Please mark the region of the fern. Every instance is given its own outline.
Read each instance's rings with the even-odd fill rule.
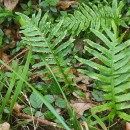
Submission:
[[[90,5],[83,4],[79,6],[79,10],[74,11],[74,14],[70,14],[66,17],[64,21],[63,28],[68,29],[70,33],[74,35],[78,35],[81,31],[85,31],[86,29],[91,28],[98,30],[104,30],[106,28],[110,28],[111,26],[111,21],[113,20],[115,21],[117,25],[119,25],[123,26],[128,27],[125,22],[125,21],[119,18],[123,15],[121,13],[123,6],[124,8],[124,3],[121,1],[118,6],[117,0],[113,0],[112,7],[108,5],[100,5],[98,6],[91,3],[88,4]]]
[[[105,31],[106,35],[94,29],[90,30],[106,45],[99,45],[99,44],[87,39],[88,40],[84,40],[87,42],[88,46],[85,46],[85,50],[87,51],[98,59],[103,63],[101,64],[92,61],[77,57],[76,56],[77,60],[86,65],[91,67],[96,70],[95,72],[79,69],[79,72],[86,74],[90,77],[98,81],[96,85],[104,93],[103,97],[106,102],[105,103],[105,104],[94,107],[90,110],[94,113],[101,112],[106,110],[110,110],[109,116],[108,114],[109,119],[113,119],[115,115],[117,115],[122,118],[126,120],[130,121],[130,116],[126,113],[124,111],[125,109],[129,109],[130,107],[129,102],[130,98],[129,88],[130,90],[130,80],[129,82],[130,76],[130,48],[130,39],[124,42],[122,42],[123,38],[122,40],[124,34],[119,37],[118,36],[118,30],[116,26],[113,21],[112,27],[113,25],[113,32],[107,29]]]
[[[23,39],[25,43],[32,47],[33,52],[35,52],[36,56],[35,54],[36,59],[40,59],[41,60],[40,62],[33,65],[34,68],[38,68],[45,67],[45,62],[47,62],[50,67],[51,67],[53,72],[54,72],[57,79],[61,82],[61,81],[65,82],[66,85],[70,85],[72,80],[73,76],[72,74],[67,75],[71,70],[71,66],[70,68],[67,64],[70,62],[70,58],[68,58],[68,55],[71,51],[72,46],[73,48],[73,43],[74,39],[73,38],[69,38],[69,40],[65,42],[63,42],[64,39],[66,35],[67,31],[61,32],[60,33],[58,32],[63,22],[64,21],[62,21],[54,27],[52,28],[47,20],[48,18],[48,13],[45,14],[44,17],[41,18],[41,9],[36,16],[34,14],[32,17],[32,19],[31,19],[25,15],[20,13],[16,13],[23,19],[25,23],[22,27],[21,33],[25,34],[24,35]],[[49,68],[45,68],[40,70],[37,74],[44,75],[44,80],[46,80],[50,79],[51,74],[50,73],[48,69]],[[49,74],[49,79],[48,77]]]
[[[35,54],[36,58],[37,58],[41,60],[39,63],[33,65],[33,67],[38,68],[45,68],[38,73],[46,75],[50,74],[55,81],[57,89],[59,89],[61,93],[65,100],[67,107],[67,109],[71,118],[71,126],[74,127],[75,130],[80,130],[80,126],[70,105],[67,100],[66,96],[63,91],[68,85],[72,85],[73,84],[72,80],[73,76],[74,75],[70,73],[72,67],[68,66],[68,62],[69,63],[71,59],[68,56],[69,52],[70,53],[73,46],[73,41],[75,40],[71,37],[65,42],[63,42],[66,35],[67,31],[64,31],[59,33],[60,28],[63,22],[64,21],[62,21],[52,28],[47,20],[48,18],[48,13],[46,13],[41,19],[42,14],[40,9],[37,15],[33,15],[31,19],[25,15],[21,13],[17,13],[22,19],[24,24],[21,29],[21,33],[25,34],[24,35],[24,37],[22,38],[24,41],[36,55]],[[61,82],[61,81],[66,84],[65,85],[62,89],[59,82]],[[45,81],[45,76],[44,79]]]

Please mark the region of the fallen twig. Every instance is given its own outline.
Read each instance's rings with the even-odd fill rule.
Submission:
[[[51,125],[56,126],[56,123],[43,119],[33,116],[23,113],[17,113],[17,116],[26,118],[35,120],[39,122],[47,125]]]
[[[15,59],[21,55],[27,52],[28,52],[28,50],[30,49],[26,48],[24,49],[19,53],[7,62],[6,64],[9,64]],[[4,69],[4,66],[2,65],[1,64],[0,69]]]
[[[24,53],[28,52],[28,50],[30,49],[26,48],[24,49],[19,53],[10,60],[9,61],[7,64],[8,64],[18,57]]]

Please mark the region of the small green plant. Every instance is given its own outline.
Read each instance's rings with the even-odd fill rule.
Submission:
[[[38,4],[41,9],[44,9],[44,11],[48,11],[49,10],[54,13],[58,12],[57,11],[56,6],[58,4],[59,0],[43,0],[45,1],[39,0],[39,4]]]
[[[30,0],[26,3],[28,4],[21,3],[20,5],[23,10],[23,13],[27,15],[33,15],[31,14],[36,13],[36,11],[37,5],[33,4],[32,0]]]
[[[13,18],[13,16],[14,16],[12,11],[7,10],[3,7],[0,7],[0,24],[2,24],[6,19],[8,21],[7,25],[8,27],[10,23]]]

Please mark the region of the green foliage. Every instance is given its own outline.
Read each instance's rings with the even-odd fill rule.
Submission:
[[[61,98],[57,98],[55,102],[56,106],[58,106],[60,108],[66,108],[66,104],[65,101]]]
[[[3,38],[4,33],[3,32],[0,28],[0,46],[1,46]]]
[[[12,11],[9,11],[5,9],[2,7],[0,7],[0,24],[4,22],[4,20],[6,20],[7,18],[8,22],[12,19],[13,15]]]
[[[95,129],[101,128],[105,130],[109,127],[111,121],[117,116],[125,120],[130,121],[129,110],[130,110],[129,99],[130,81],[129,83],[130,75],[130,38],[129,32],[130,16],[129,0],[97,0],[79,0],[79,5],[73,6],[73,9],[69,8],[63,11],[62,8],[56,7],[60,0],[43,0],[35,1],[29,0],[24,3],[20,1],[19,4],[13,11],[8,11],[2,5],[0,8],[0,45],[1,49],[0,56],[0,63],[5,66],[8,70],[4,71],[0,69],[0,120],[3,121],[7,119],[6,115],[17,114],[17,112],[12,112],[15,103],[21,104],[24,103],[25,107],[21,112],[43,119],[51,120],[57,123],[57,125],[68,130],[72,129],[77,130],[83,129],[80,124],[84,120],[90,128]],[[96,101],[99,105],[92,108],[91,111],[85,111],[81,117],[77,119],[69,101],[70,100],[74,101],[73,95],[79,100],[83,101],[90,98],[89,90],[91,92],[92,100]],[[84,83],[82,87],[82,81],[73,80],[74,76],[78,76],[82,73],[85,74],[95,80],[89,80],[94,82],[94,86],[90,83],[87,87],[88,91],[81,90],[78,88],[84,88],[86,83]],[[17,43],[13,49],[3,50],[3,43],[10,43],[11,40]],[[17,55],[13,58],[12,57],[10,65],[8,65],[2,61],[7,52],[8,55]],[[21,58],[20,52],[24,48],[29,48],[29,51],[27,55],[22,53],[22,62],[20,60],[12,61],[12,59]],[[29,123],[31,119],[19,122],[13,128],[19,129],[20,125]],[[14,34],[18,34],[17,30],[19,30],[19,24],[21,27],[20,35],[15,38]],[[88,39],[83,42],[84,32],[88,34],[87,37]],[[56,108],[65,111],[65,113],[57,113]],[[69,34],[78,36],[75,41]],[[85,42],[87,43],[85,47],[86,53],[83,49]],[[59,20],[58,25],[55,21],[55,18]],[[15,10],[19,11],[19,8],[21,13],[17,12],[15,15]],[[99,127],[92,127],[97,123]],[[12,25],[9,28],[9,35],[8,33],[8,26]],[[83,68],[78,70],[80,72],[77,72],[77,68],[81,68]],[[15,26],[16,30],[11,28]],[[61,13],[62,17],[58,17]],[[83,31],[82,35],[78,35]],[[79,58],[81,54],[83,58]],[[82,76],[77,78],[82,79]],[[77,54],[76,58],[73,57]],[[80,63],[77,63],[77,59]],[[23,97],[22,94],[26,94]],[[7,62],[5,57],[5,62]]]
[[[39,72],[39,74],[45,75],[44,80],[49,80],[53,78],[57,86],[56,86],[60,91],[65,100],[65,103],[67,107],[67,109],[71,118],[71,127],[74,128],[76,129],[74,130],[79,130],[80,128],[80,126],[71,107],[70,106],[64,92],[63,91],[59,83],[61,82],[65,83],[64,89],[67,86],[72,85],[72,78],[75,77],[71,74],[67,74],[71,71],[71,67],[68,66],[68,64],[71,60],[67,55],[70,53],[73,46],[73,41],[75,40],[71,37],[65,42],[63,42],[64,39],[66,35],[67,31],[65,31],[58,33],[59,30],[63,22],[62,20],[59,24],[58,24],[55,26],[50,26],[50,24],[47,20],[48,18],[48,14],[46,13],[41,19],[41,11],[40,9],[37,15],[33,15],[31,19],[25,15],[21,13],[16,13],[25,21],[24,24],[23,24],[20,32],[24,34],[24,37],[22,38],[24,41],[36,55],[36,59],[40,59],[42,61],[32,66],[36,68],[46,68]],[[58,105],[62,103],[57,103]]]
[[[97,90],[93,90],[92,92],[92,96],[93,96],[95,100],[101,102],[99,101],[103,101],[103,94],[105,94],[101,91]]]
[[[45,10],[43,11],[48,11],[49,10],[53,12],[54,13],[58,12],[57,11],[56,6],[58,4],[59,0],[43,0],[45,1],[39,0],[39,4],[38,5],[43,9]]]
[[[20,5],[23,10],[23,13],[27,15],[33,15],[31,14],[36,13],[36,11],[37,5],[33,4],[32,0],[30,0],[26,3],[28,4],[21,3]]]
[[[80,62],[91,67],[96,70],[95,72],[79,69],[79,72],[86,74],[90,77],[98,81],[96,85],[104,94],[103,95],[103,99],[107,101],[105,104],[97,106],[91,109],[92,113],[101,112],[109,109],[110,111],[109,115],[108,116],[109,119],[113,119],[115,115],[117,115],[122,118],[126,120],[130,121],[130,116],[123,111],[124,110],[130,108],[129,102],[128,104],[130,94],[128,90],[130,88],[130,84],[129,80],[130,76],[129,70],[130,72],[130,61],[129,63],[130,57],[130,40],[123,42],[123,38],[124,34],[120,36],[118,36],[118,30],[114,22],[112,24],[114,32],[109,31],[111,30],[106,29],[105,32],[107,34],[103,34],[95,29],[91,29],[91,31],[105,44],[101,44],[95,43],[89,39],[85,40],[89,46],[85,46],[85,50],[94,56],[102,62],[102,64],[96,63],[92,61],[81,58],[76,57]]]
[[[47,107],[55,116],[60,122],[64,127],[65,128],[67,129],[65,130],[70,130],[69,126],[65,123],[58,113],[57,113],[52,105],[46,100],[42,94],[38,91],[30,84],[18,73],[5,63],[1,60],[0,59],[0,63],[6,67],[11,71],[14,73],[12,74],[15,74],[20,81],[24,82],[27,86],[33,90],[33,91],[39,98]],[[11,114],[11,113],[12,112],[8,113]],[[0,115],[2,114],[1,112]]]
[[[41,107],[43,102],[42,102],[38,96],[33,92],[30,96],[29,100],[32,107],[35,108],[40,108]]]
[[[67,84],[65,85],[70,85],[73,77],[73,75],[69,74],[68,76],[68,74],[71,69],[72,68],[67,65],[71,60],[67,55],[70,53],[73,46],[73,42],[74,40],[73,38],[69,38],[68,41],[64,42],[63,41],[64,37],[65,38],[67,31],[61,32],[59,35],[58,33],[63,21],[62,21],[54,27],[53,28],[51,27],[49,22],[47,22],[48,15],[47,12],[41,20],[41,9],[36,16],[34,14],[32,17],[32,19],[31,19],[25,15],[24,14],[18,13],[17,14],[24,19],[25,23],[22,27],[21,33],[23,33],[25,37],[22,38],[25,42],[27,44],[31,47],[32,47],[33,52],[34,52],[38,55],[35,55],[36,59],[42,59],[41,62],[37,63],[32,67],[36,68],[40,68],[44,66],[46,64],[43,62],[47,62],[47,63],[52,69],[52,70],[55,74],[58,79],[58,81],[63,81]],[[41,75],[45,75],[44,79],[48,80],[52,78],[48,69],[47,68],[45,69],[40,71],[39,74]]]
[[[35,113],[35,116],[39,118],[40,117],[42,119],[44,119],[44,116],[42,112],[38,111]]]
[[[129,19],[130,15],[130,7],[127,8],[126,18],[124,18],[128,21],[128,25],[130,25],[130,19],[129,21],[130,17]]]
[[[124,6],[124,2],[122,1],[118,2],[120,3],[118,4],[117,0],[113,0],[112,7],[107,4],[103,5],[101,3],[98,5],[90,3],[88,4],[83,4],[79,6],[79,10],[74,11],[74,14],[68,14],[68,16],[64,18],[63,28],[67,29],[69,33],[73,34],[74,35],[78,35],[81,31],[85,31],[86,29],[91,28],[98,30],[103,30],[107,28],[111,28],[111,21],[114,20],[116,24],[116,25],[120,26],[120,25],[124,27],[128,27],[124,20],[121,19],[122,15],[121,11]]]
[[[90,124],[94,124],[94,121],[91,122],[91,120],[90,122],[91,118],[93,118],[97,121],[95,122],[100,125],[100,127],[104,130],[108,130],[101,118],[94,114],[88,117],[89,121]],[[91,129],[91,126],[90,127]],[[96,130],[97,130],[97,129],[96,128]]]
[[[31,115],[35,113],[35,109],[33,108],[27,107],[23,109],[24,112]]]
[[[11,115],[11,113],[13,108],[16,101],[17,100],[23,86],[23,83],[25,83],[21,80],[17,81],[17,77],[16,74],[12,73],[11,72],[11,77],[9,78],[11,78],[9,82],[9,86],[5,96],[4,96],[0,110],[0,115],[2,115],[5,107],[6,106],[8,101],[10,98],[11,93],[14,87],[15,87],[14,93],[11,99],[10,107],[9,110]],[[27,73],[29,68],[29,64],[31,59],[31,50],[28,55],[28,57],[24,67],[22,71],[20,72],[22,77],[25,78],[26,78]],[[16,61],[13,65],[14,68],[13,68],[17,73],[18,69]]]
[[[55,100],[53,96],[51,95],[46,95],[43,97],[47,98],[45,99],[49,101],[47,102],[53,103]]]
[[[55,116],[51,113],[53,112],[47,111],[45,114],[45,118],[48,119],[55,119]]]

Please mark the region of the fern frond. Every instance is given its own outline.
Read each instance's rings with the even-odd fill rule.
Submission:
[[[121,17],[121,11],[124,5],[125,4],[121,1],[118,5],[117,0],[113,0],[112,7],[108,5],[100,5],[98,6],[91,3],[87,4],[89,5],[83,4],[79,6],[79,10],[74,11],[74,13],[72,14],[67,14],[69,15],[65,18],[64,19],[63,28],[66,28],[69,32],[70,33],[74,35],[78,35],[80,32],[84,31],[89,28],[92,28],[98,30],[103,30],[107,28],[111,28],[111,21],[113,20],[118,24],[116,25],[121,25],[126,27],[127,26],[123,20],[119,18]]]
[[[39,63],[34,64],[33,67],[39,67],[39,68],[44,66],[45,68],[44,60],[42,60],[42,58],[40,58],[40,55],[42,55],[54,72],[59,81],[63,81],[67,84],[69,85],[72,79],[72,75],[71,74],[69,75],[67,74],[71,69],[72,68],[67,65],[70,61],[69,57],[67,56],[71,51],[72,46],[73,48],[73,42],[74,40],[71,36],[68,41],[64,42],[63,41],[66,35],[67,31],[60,32],[60,35],[58,32],[63,22],[64,21],[62,21],[53,28],[51,27],[49,22],[47,21],[48,17],[48,13],[46,13],[41,19],[41,11],[39,11],[37,15],[33,15],[31,19],[23,14],[19,13],[17,14],[20,16],[25,20],[25,25],[22,26],[21,31],[24,35],[24,37],[22,38],[26,43],[27,44],[32,47],[33,53],[34,51],[37,55],[37,59],[40,59],[41,59],[41,62]],[[46,68],[38,73],[46,76],[50,73],[48,69]]]
[[[85,74],[94,79],[99,81],[100,82],[96,85],[100,90],[104,92],[104,100],[106,100],[106,103],[102,105],[98,106],[92,108],[92,113],[101,112],[107,110],[111,110],[111,111],[108,117],[113,118],[116,114],[120,117],[125,119],[126,120],[130,121],[130,116],[123,111],[125,109],[129,109],[130,107],[129,102],[130,98],[129,88],[130,90],[130,61],[130,39],[124,42],[123,43],[119,41],[120,37],[117,37],[117,33],[116,35],[117,29],[115,25],[114,26],[114,32],[112,32],[107,29],[105,30],[106,35],[94,29],[90,30],[105,44],[103,45],[99,45],[99,44],[89,40],[85,40],[89,46],[85,47],[85,50],[97,58],[102,62],[102,64],[96,63],[92,61],[77,57],[76,56],[77,60],[86,65],[92,67],[95,71],[94,72],[86,70],[79,69],[78,71]]]

